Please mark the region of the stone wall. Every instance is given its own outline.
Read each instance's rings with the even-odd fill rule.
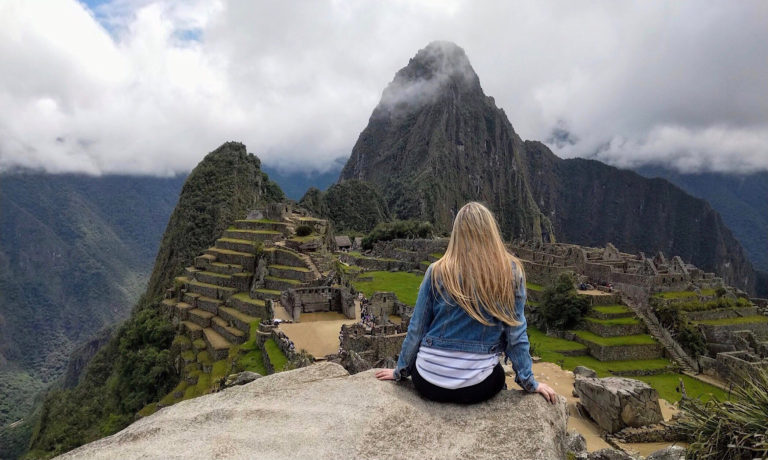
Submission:
[[[302,313],[322,312],[335,311],[343,314],[348,318],[355,319],[355,310],[354,299],[351,293],[345,288],[332,286],[319,286],[315,287],[294,288],[284,291],[281,295],[281,304],[294,322],[299,322]]]
[[[757,315],[759,311],[754,307],[747,307],[743,308],[729,308],[686,312],[688,319],[692,321],[697,321],[712,320]]]

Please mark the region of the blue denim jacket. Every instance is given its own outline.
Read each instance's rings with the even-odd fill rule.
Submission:
[[[415,363],[418,350],[421,344],[433,348],[479,353],[499,353],[503,351],[512,364],[516,375],[515,380],[525,391],[534,392],[538,386],[532,372],[532,363],[529,352],[529,343],[526,331],[527,324],[524,314],[526,295],[525,287],[522,282],[515,296],[515,311],[520,325],[511,327],[489,316],[490,326],[486,326],[472,318],[459,306],[453,302],[448,302],[431,288],[431,264],[421,284],[413,313],[394,373],[396,381],[410,375]]]

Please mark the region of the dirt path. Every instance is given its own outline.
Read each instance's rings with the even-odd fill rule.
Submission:
[[[340,329],[343,324],[352,324],[360,320],[360,307],[359,302],[355,300],[356,312],[356,319],[350,319],[338,312],[301,313],[300,323],[281,323],[279,327],[294,343],[297,350],[303,349],[318,358],[337,353],[340,345],[339,340]],[[285,311],[282,307],[274,309],[278,311]]]
[[[601,437],[601,429],[586,415],[582,416],[576,408],[577,398],[573,396],[574,376],[572,372],[564,370],[554,363],[539,362],[533,364],[533,371],[537,380],[548,384],[559,394],[566,398],[569,412],[568,425],[568,430],[575,430],[585,437],[589,451],[594,451],[611,446]],[[652,452],[672,444],[670,443],[635,443],[631,444],[622,444],[623,448],[641,455],[647,455]],[[660,400],[662,412],[665,420],[669,420],[673,414],[677,412],[676,408],[665,400]],[[508,388],[519,388],[514,382],[514,377],[507,377]]]

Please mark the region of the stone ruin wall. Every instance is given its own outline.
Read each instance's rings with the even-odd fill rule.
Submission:
[[[341,287],[329,286],[319,286],[317,287],[311,287],[288,289],[281,294],[280,302],[294,322],[299,322],[302,313],[324,312],[335,311],[340,313],[351,319],[355,319],[355,308],[354,299],[352,295],[348,290]]]

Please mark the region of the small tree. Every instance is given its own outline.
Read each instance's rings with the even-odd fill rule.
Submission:
[[[572,328],[577,325],[588,311],[590,307],[588,299],[584,296],[579,295],[574,286],[573,274],[567,273],[562,273],[553,284],[547,287],[543,292],[543,299],[540,308],[541,314],[547,328],[560,329],[567,329]]]

